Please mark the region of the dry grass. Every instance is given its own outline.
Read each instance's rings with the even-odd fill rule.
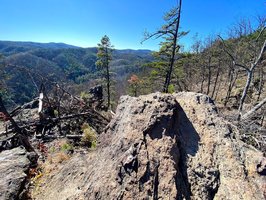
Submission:
[[[71,156],[68,154],[68,150],[73,148],[73,146],[66,140],[59,140],[52,144],[49,149],[47,157],[45,161],[40,163],[39,164],[38,168],[36,169],[32,172],[31,181],[32,188],[30,192],[30,196],[35,196],[41,192],[41,188],[43,184],[47,181],[54,172],[64,165],[64,161],[65,162],[70,159]]]
[[[65,161],[68,160],[69,160],[70,157],[67,153],[63,152],[59,152],[54,154],[50,156],[49,156],[47,160],[49,164],[60,164]]]

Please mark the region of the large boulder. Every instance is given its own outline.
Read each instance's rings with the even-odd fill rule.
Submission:
[[[25,194],[24,187],[26,182],[27,174],[26,174],[29,169],[30,165],[30,160],[28,159],[28,155],[25,149],[21,147],[20,147],[10,150],[2,151],[0,154],[0,200],[10,200],[21,199]]]
[[[238,139],[238,131],[234,126],[220,118],[214,104],[210,98],[202,94],[190,93],[180,93],[172,95],[158,93],[137,97],[122,96],[115,116],[108,126],[105,132],[100,135],[99,142],[96,150],[86,154],[78,154],[47,176],[43,177],[43,183],[38,194],[33,198],[40,199],[142,199],[265,199],[265,159],[262,153],[246,145]]]
[[[191,155],[191,137],[186,130],[186,126],[180,124],[181,142],[186,155],[186,163],[188,178],[190,185],[192,199],[243,199],[247,200],[256,199],[266,199],[266,160],[262,153],[251,147],[239,140],[239,133],[236,127],[228,122],[225,122],[223,118],[219,117],[218,111],[213,102],[208,96],[195,93],[186,93],[184,92],[174,95],[177,100],[184,111],[183,114],[187,115],[188,119],[192,122],[194,128],[198,134],[200,140],[197,152]],[[184,119],[185,117],[179,116]]]

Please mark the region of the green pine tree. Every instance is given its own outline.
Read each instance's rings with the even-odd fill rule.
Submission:
[[[101,41],[102,42],[98,44],[98,49],[96,65],[99,69],[103,71],[103,76],[105,80],[106,84],[107,92],[107,108],[110,109],[111,105],[111,94],[110,89],[111,85],[110,66],[110,61],[112,60],[112,56],[113,46],[110,41],[109,37],[106,35],[102,37]]]

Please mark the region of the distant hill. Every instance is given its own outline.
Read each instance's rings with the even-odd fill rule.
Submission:
[[[0,41],[0,54],[4,55],[5,63],[21,66],[29,70],[33,73],[38,73],[47,76],[51,76],[59,81],[68,82],[71,84],[80,84],[89,80],[91,81],[99,78],[97,67],[95,65],[97,58],[97,47],[87,48],[83,48],[61,43],[45,43],[23,42]],[[150,50],[135,50],[127,49],[125,50],[114,50],[112,63],[110,63],[113,74],[115,80],[120,81],[126,81],[130,74],[139,72],[143,64],[152,60],[153,58]],[[33,91],[34,85],[28,73],[22,70],[14,69],[9,67],[6,70],[9,75],[8,85],[10,93],[12,94],[12,101],[16,103],[23,103],[29,100],[36,95]],[[40,83],[40,80],[36,80],[37,84]]]
[[[64,43],[52,43],[54,42],[48,43],[43,43],[29,42],[11,41],[0,41],[0,53],[5,54],[3,55],[8,55],[16,53],[18,53],[40,48],[43,49],[47,48],[52,49],[58,49],[75,48],[81,48],[76,46],[66,44]]]
[[[33,42],[15,41],[0,41],[0,45],[3,46],[12,46],[17,47],[34,48],[51,48],[55,49],[68,48],[80,48],[80,47],[63,43],[57,43],[53,42],[45,43]]]

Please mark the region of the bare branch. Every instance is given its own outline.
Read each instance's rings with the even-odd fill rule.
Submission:
[[[48,82],[53,85],[54,85],[68,95],[74,99],[79,102],[83,102],[83,100],[75,96],[74,96],[65,89],[57,82],[53,80],[49,79],[49,78],[39,74],[40,73],[34,72],[33,73],[42,79]],[[29,72],[32,73],[30,70],[23,66],[16,65],[12,64],[7,64],[7,66],[13,67],[18,69],[26,71],[28,74]]]
[[[236,64],[234,60],[233,63],[234,65],[242,68],[246,70],[247,71],[249,71],[249,68],[241,64],[237,63]]]
[[[237,63],[236,62],[234,57],[227,49],[227,47],[223,38],[219,35],[218,36],[221,40],[223,44],[223,49],[229,56],[232,60],[233,61],[233,65],[240,67],[248,71],[249,71],[249,68],[241,64]]]
[[[252,66],[251,70],[253,70],[261,60],[262,58],[262,56],[266,49],[266,38],[261,49],[260,53],[255,62]]]
[[[263,27],[260,32],[255,41],[257,42],[263,33],[266,27]]]

